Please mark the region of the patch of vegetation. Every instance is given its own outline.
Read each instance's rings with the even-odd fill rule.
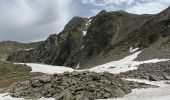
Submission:
[[[0,84],[0,88],[2,88],[7,87],[13,83],[20,82],[24,81],[32,77],[42,75],[41,73],[30,73],[31,69],[31,68],[25,65],[18,64],[14,64],[10,62],[4,62],[0,61],[0,81],[1,79]]]

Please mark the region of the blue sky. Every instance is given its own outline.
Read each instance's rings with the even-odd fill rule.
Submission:
[[[65,24],[74,16],[88,17],[92,16],[96,14],[100,11],[104,9],[108,11],[123,10],[127,11],[131,13],[142,14],[155,14],[160,12],[170,6],[170,0],[0,0],[0,41],[9,40],[17,41],[22,42],[30,42],[35,41],[42,40],[46,39],[49,35],[49,34],[58,33],[62,30]]]

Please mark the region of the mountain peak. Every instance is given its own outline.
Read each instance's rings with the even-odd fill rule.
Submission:
[[[100,14],[107,13],[107,11],[105,10],[103,10],[98,13]]]

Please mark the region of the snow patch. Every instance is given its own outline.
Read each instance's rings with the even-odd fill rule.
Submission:
[[[134,49],[131,47],[129,52],[133,53],[137,51],[138,50],[140,49],[138,48],[134,48]]]
[[[80,68],[80,64],[78,64],[76,68],[74,69],[76,69]]]
[[[39,72],[49,74],[62,73],[67,72],[71,72],[75,70],[73,69],[68,67],[60,66],[45,65],[41,64],[29,63],[15,63],[18,64],[25,64],[33,69],[32,70],[31,72]]]
[[[0,100],[26,100],[23,98],[16,98],[12,97],[7,93],[3,93],[5,94],[0,94]],[[53,98],[43,98],[43,97],[39,99],[35,99],[38,100],[56,100]]]
[[[83,36],[86,36],[87,32],[88,31],[83,31]]]
[[[141,79],[126,79],[128,78],[124,79],[124,80],[137,82],[142,83],[153,85],[155,85],[161,87],[167,86],[169,85],[164,83],[169,81],[152,81]]]
[[[90,69],[86,69],[89,71],[100,72],[104,72],[106,71],[111,73],[118,74],[122,72],[126,72],[132,70],[136,70],[138,65],[149,63],[156,63],[160,62],[169,61],[169,59],[154,59],[143,61],[134,61],[141,52],[142,51],[140,51],[133,53],[133,54],[122,59],[117,61],[113,61],[108,63],[97,66]]]
[[[93,21],[91,20],[93,19],[89,19],[89,22]]]
[[[126,95],[126,96],[122,98],[118,98],[106,99],[104,100],[170,100],[170,84],[166,84],[164,83],[168,81],[157,81],[155,82],[146,80],[136,79],[126,79],[126,80],[138,82],[142,82],[148,84],[160,86],[161,87],[155,88],[147,88],[137,89],[133,89],[131,93]]]
[[[28,51],[33,49],[35,48],[31,48],[27,49],[18,49],[21,50]]]
[[[35,48],[30,48],[28,49],[24,49],[25,51],[29,51]]]

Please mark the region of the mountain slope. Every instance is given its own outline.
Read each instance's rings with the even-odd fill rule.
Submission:
[[[65,27],[63,31],[60,34],[56,35],[57,34],[50,35],[48,39],[38,47],[35,49],[27,51],[22,51],[14,54],[7,59],[11,61],[24,62],[39,62],[56,65],[64,65],[67,60],[71,59],[70,57],[72,54],[73,56],[76,51],[77,53],[78,48],[80,48],[81,41],[83,37],[83,35],[82,31],[85,30],[86,26],[85,24],[87,20],[86,18],[74,17]]]
[[[35,49],[27,51],[23,51],[12,54],[8,59],[9,61],[20,62],[37,62],[56,65],[62,65],[76,68],[75,67],[79,64],[82,68],[86,68],[105,63],[113,60],[117,60],[125,56],[130,54],[129,48],[134,48],[138,47],[142,50],[152,46],[156,42],[161,39],[168,38],[169,40],[170,22],[169,24],[170,18],[170,12],[169,8],[164,11],[158,14],[154,15],[137,15],[128,13],[124,11],[119,11],[107,12],[103,10],[95,16],[89,19],[77,17],[73,18],[66,26],[62,32],[57,35],[55,34],[50,36],[45,42]],[[170,42],[166,42],[167,45]]]
[[[28,50],[28,49],[37,47],[41,42],[29,43],[20,43],[12,41],[2,41],[4,42],[0,42],[0,61],[5,61],[8,57],[10,55],[14,52],[16,52],[20,50]]]

